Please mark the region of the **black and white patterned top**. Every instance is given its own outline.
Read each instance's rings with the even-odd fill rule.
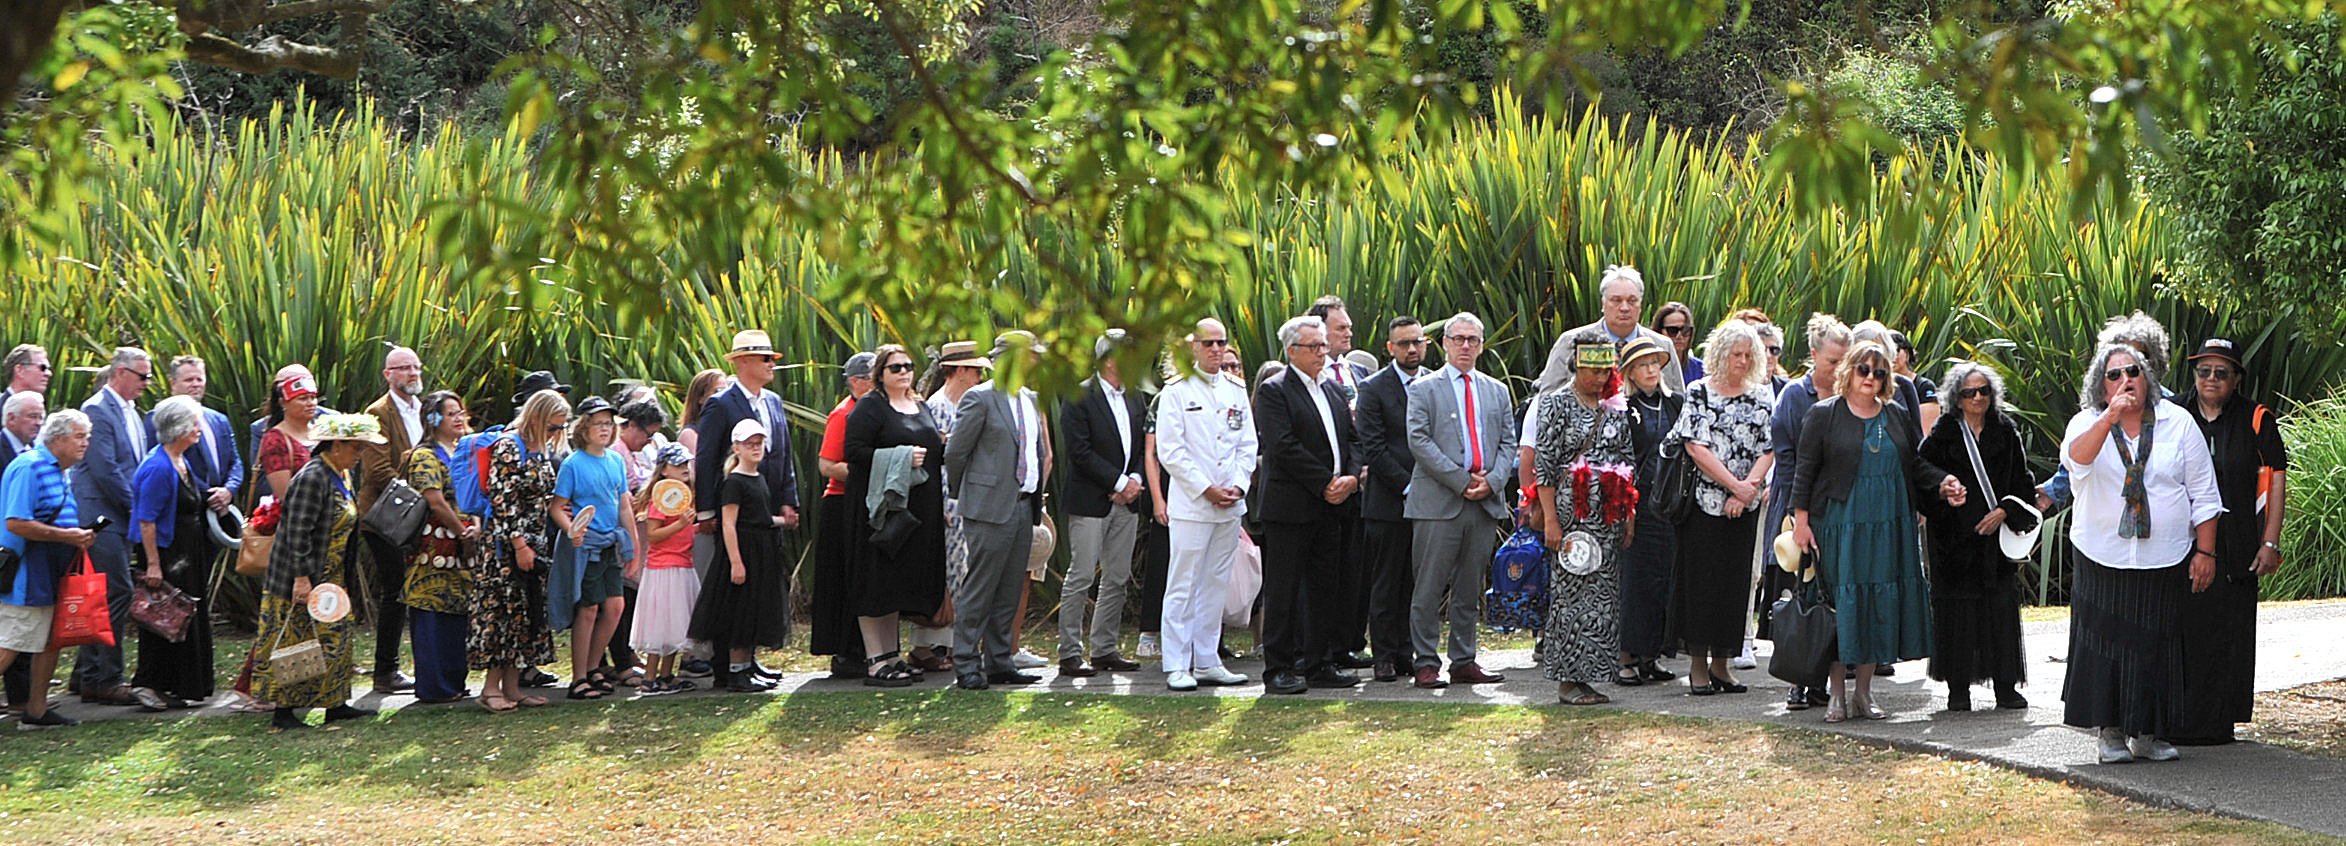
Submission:
[[[1671,435],[1682,442],[1700,444],[1711,450],[1731,474],[1747,477],[1755,464],[1772,450],[1769,431],[1775,392],[1766,384],[1748,386],[1740,396],[1725,396],[1712,392],[1707,378],[1689,387],[1688,399]],[[1696,505],[1707,515],[1723,518],[1728,492],[1706,474],[1696,473]]]

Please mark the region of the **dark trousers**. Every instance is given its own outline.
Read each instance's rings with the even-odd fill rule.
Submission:
[[[122,644],[127,643],[135,630],[129,616],[132,589],[128,578],[129,546],[120,524],[98,533],[88,552],[92,564],[106,576],[108,594],[107,601],[116,646],[80,646],[74,665],[75,690],[85,695],[99,693],[125,684],[126,669]]]
[[[1370,647],[1366,635],[1372,589],[1369,570],[1361,556],[1364,546],[1362,534],[1364,522],[1356,509],[1346,509],[1336,521],[1341,547],[1332,563],[1337,570],[1334,585],[1341,592],[1337,606],[1340,618],[1332,622],[1331,639],[1327,646],[1331,658],[1339,654],[1364,652]]]
[[[1144,517],[1141,524],[1142,588],[1138,593],[1141,604],[1138,619],[1138,630],[1147,633],[1161,632],[1170,559],[1170,535],[1168,526],[1155,522],[1153,516]]]
[[[25,655],[14,661],[4,672],[0,672],[0,682],[4,682],[6,701],[9,706],[20,708],[28,702],[33,694],[29,671],[30,655]]]
[[[376,636],[373,673],[378,678],[399,672],[399,650],[402,633],[407,625],[407,610],[402,601],[408,557],[395,546],[366,531],[359,531],[358,535],[366,545],[371,563],[372,588],[375,600],[375,632]]]
[[[415,667],[415,697],[425,700],[452,699],[466,694],[467,666],[466,642],[469,626],[468,616],[411,609],[408,614]]]
[[[608,662],[610,666],[623,673],[628,669],[638,666],[639,659],[628,640],[633,628],[633,617],[639,589],[636,584],[626,584],[623,589],[624,603],[617,628],[608,646]]]
[[[1374,656],[1392,660],[1398,668],[1408,668],[1415,662],[1410,637],[1410,611],[1415,581],[1412,558],[1413,526],[1411,521],[1363,520],[1364,552],[1370,569],[1368,629]]]
[[[1342,523],[1334,519],[1315,522],[1265,524],[1262,553],[1263,563],[1262,607],[1263,649],[1267,671],[1286,669],[1305,674],[1324,664],[1331,647],[1342,636],[1335,626],[1349,616],[1350,591],[1341,582]]]

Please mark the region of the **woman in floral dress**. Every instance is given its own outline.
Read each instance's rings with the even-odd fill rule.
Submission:
[[[349,705],[354,659],[348,634],[354,621],[346,616],[329,623],[313,618],[309,604],[314,589],[329,585],[346,587],[351,563],[350,547],[359,521],[347,475],[356,464],[362,444],[384,444],[379,421],[369,414],[320,417],[311,431],[319,445],[310,462],[292,477],[284,492],[283,514],[276,532],[259,608],[252,690],[256,697],[274,704],[271,732],[305,728],[299,709],[323,708],[328,722],[371,716],[374,712]],[[274,653],[315,641],[325,656],[324,672],[300,674],[279,665]]]
[[[1549,678],[1558,682],[1558,701],[1572,705],[1599,705],[1611,700],[1593,688],[1594,683],[1611,677],[1617,665],[1620,611],[1619,555],[1636,506],[1635,455],[1630,422],[1615,369],[1616,351],[1610,341],[1589,330],[1574,339],[1575,380],[1569,387],[1543,396],[1536,467],[1540,508],[1553,519],[1544,521],[1547,544],[1555,553],[1550,568],[1550,605],[1539,647],[1540,663]]]
[[[525,693],[520,682],[520,667],[553,663],[555,655],[547,617],[545,594],[551,544],[546,506],[554,490],[558,464],[553,451],[567,428],[571,412],[566,399],[557,391],[543,390],[527,398],[509,436],[497,438],[490,450],[491,471],[483,481],[492,510],[485,533],[491,548],[475,578],[467,650],[470,667],[487,671],[481,703],[492,712],[510,711],[514,706],[537,707],[548,703],[544,697]]]

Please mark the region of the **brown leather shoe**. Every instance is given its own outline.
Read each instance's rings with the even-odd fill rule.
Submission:
[[[1388,658],[1378,658],[1374,665],[1372,678],[1378,682],[1392,682],[1397,680],[1398,672],[1395,662]]]
[[[913,667],[925,672],[950,673],[954,671],[955,665],[952,659],[942,654],[932,652],[928,656],[909,662]]]
[[[113,687],[94,691],[85,691],[80,695],[81,701],[87,704],[97,704],[123,706],[136,706],[141,704],[138,698],[127,685],[117,685]]]
[[[1449,683],[1441,678],[1437,667],[1429,666],[1420,666],[1414,671],[1415,679],[1414,683],[1417,688],[1424,689],[1438,689],[1447,687]]]
[[[1085,665],[1081,658],[1063,658],[1059,663],[1059,674],[1068,677],[1091,677],[1096,675],[1096,670]]]
[[[1488,673],[1482,670],[1476,662],[1470,662],[1454,665],[1450,672],[1451,682],[1458,684],[1483,684],[1504,682],[1503,674]]]

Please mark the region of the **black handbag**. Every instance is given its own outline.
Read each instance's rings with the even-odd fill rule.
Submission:
[[[1771,676],[1797,686],[1821,687],[1830,683],[1830,667],[1837,657],[1837,617],[1835,609],[1823,599],[1818,583],[1811,581],[1771,605],[1770,630],[1775,647],[1769,670]]]
[[[1687,452],[1683,443],[1674,438],[1664,439],[1659,448],[1660,463],[1651,497],[1658,515],[1674,524],[1682,522],[1694,512],[1697,467]]]
[[[419,542],[427,512],[424,497],[403,479],[394,478],[390,481],[361,520],[363,528],[385,541],[403,550],[412,550]]]

